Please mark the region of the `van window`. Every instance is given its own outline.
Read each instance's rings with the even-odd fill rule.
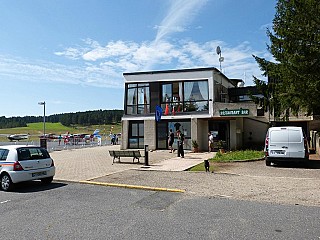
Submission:
[[[288,142],[288,136],[287,131],[275,130],[274,130],[270,132],[270,142]]]
[[[289,140],[290,142],[294,142],[298,143],[302,142],[301,136],[302,138],[300,131],[289,131]]]

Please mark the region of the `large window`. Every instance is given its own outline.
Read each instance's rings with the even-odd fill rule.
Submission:
[[[183,96],[182,92],[183,88],[182,82],[176,82],[172,83],[164,84],[162,86],[162,97],[161,106],[163,110],[164,108],[164,114],[166,115],[170,114],[174,114],[178,112],[182,112],[183,110]]]
[[[130,115],[141,114],[146,114],[150,113],[150,100],[149,85],[148,83],[144,83],[142,84],[128,84],[127,89],[127,93],[126,100],[127,98],[126,107],[126,114]]]
[[[208,82],[206,81],[191,81],[187,82],[184,82],[184,112],[197,111],[204,111],[208,110]]]
[[[127,84],[126,89],[126,100],[125,109],[127,115],[145,115],[154,113],[156,105],[160,105],[163,110],[163,115],[174,115],[183,112],[208,111],[209,100],[208,81],[206,80],[197,80],[193,81],[185,81],[163,82],[159,82],[158,85],[153,85],[151,95],[150,97],[150,87],[149,83],[143,83]],[[150,103],[150,99],[152,99],[152,104]]]
[[[164,110],[164,114],[167,115],[175,114],[181,112],[204,111],[208,111],[208,84],[207,80],[199,81],[192,81],[178,82],[168,83],[162,84],[162,93],[161,106]]]
[[[143,121],[138,121],[136,122],[130,122],[129,127],[129,148],[134,149],[140,149],[144,148],[144,125]]]

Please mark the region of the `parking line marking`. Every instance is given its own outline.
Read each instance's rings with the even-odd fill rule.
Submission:
[[[10,200],[7,200],[0,202],[0,204],[6,203],[12,201]]]
[[[155,187],[142,186],[136,185],[121,184],[111,183],[95,182],[93,181],[80,181],[80,183],[90,184],[97,185],[106,186],[115,187],[119,187],[135,189],[149,190],[154,191],[160,191],[175,192],[179,192],[184,193],[185,191],[186,190],[178,189],[163,188]]]

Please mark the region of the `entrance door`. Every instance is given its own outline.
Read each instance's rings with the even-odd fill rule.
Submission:
[[[166,149],[168,148],[167,143],[168,127],[166,122],[158,122],[157,125],[157,149]]]
[[[209,121],[209,132],[211,132],[214,138],[214,142],[217,142],[222,141],[226,148],[229,149],[229,122],[227,121]]]

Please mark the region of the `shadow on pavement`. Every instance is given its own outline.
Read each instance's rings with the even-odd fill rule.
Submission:
[[[280,162],[274,165],[273,166],[273,167],[290,168],[295,168],[312,169],[320,169],[320,161],[318,160],[311,160],[305,163],[303,162],[300,163],[294,162]]]
[[[24,193],[39,192],[40,192],[54,189],[66,186],[68,185],[64,183],[53,182],[50,184],[42,184],[41,181],[29,181],[27,182],[23,182],[15,184],[14,189],[13,188],[12,192]]]

